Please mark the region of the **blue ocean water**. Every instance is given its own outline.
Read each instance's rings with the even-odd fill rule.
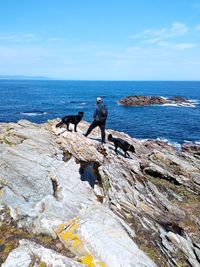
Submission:
[[[111,128],[115,130],[122,131],[133,137],[143,139],[149,138],[154,139],[160,138],[172,142],[182,143],[186,141],[196,142],[200,142],[200,82],[196,81],[172,81],[143,81],[67,81],[45,80],[0,80],[0,122],[15,122],[21,119],[27,119],[34,122],[41,123],[54,118],[62,117],[68,114],[75,114],[79,111],[84,111],[84,120],[91,122],[94,108],[95,101],[97,96],[102,96],[109,110],[109,116],[107,122],[107,128]],[[120,98],[130,95],[164,96],[162,97],[181,96],[193,100],[194,107],[161,106],[126,107],[116,104]]]

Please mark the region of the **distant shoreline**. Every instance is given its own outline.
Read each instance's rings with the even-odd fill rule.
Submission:
[[[84,82],[137,82],[135,83],[140,82],[170,82],[200,82],[200,80],[111,80],[113,79],[108,80],[88,79],[70,79],[58,78],[54,78],[42,76],[33,76],[15,75],[0,75],[0,80],[38,80],[57,81],[65,81]]]

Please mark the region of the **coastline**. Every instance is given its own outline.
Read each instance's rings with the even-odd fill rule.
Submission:
[[[0,171],[0,199],[1,207],[0,220],[1,226],[6,230],[5,235],[9,234],[10,228],[17,232],[21,228],[31,233],[31,238],[23,232],[19,234],[14,246],[17,250],[7,249],[8,243],[1,241],[5,248],[3,266],[12,265],[14,255],[24,255],[25,247],[27,255],[33,254],[47,264],[55,260],[55,251],[52,247],[57,246],[57,256],[60,262],[71,262],[72,266],[79,266],[77,262],[88,262],[88,266],[97,261],[108,267],[123,265],[129,267],[134,267],[136,262],[147,267],[166,266],[167,262],[177,262],[181,259],[183,263],[191,262],[198,265],[199,260],[196,255],[199,237],[199,199],[198,195],[200,191],[200,145],[197,150],[191,148],[179,151],[163,142],[149,140],[142,142],[124,133],[108,129],[106,133],[125,140],[135,148],[135,153],[129,152],[129,156],[125,159],[123,151],[119,150],[117,156],[112,142],[107,142],[104,147],[100,144],[98,129],[87,138],[83,135],[89,124],[85,121],[81,121],[78,125],[78,132],[68,131],[64,128],[56,128],[55,125],[61,120],[55,119],[42,124],[38,124],[23,120],[13,123],[1,123],[0,144],[0,163],[2,167]],[[44,235],[47,241],[42,244],[37,241],[35,234]],[[42,257],[43,244],[46,248],[46,258]],[[6,228],[6,221],[11,226]],[[66,250],[69,254],[62,254]],[[32,259],[28,257],[31,264]]]

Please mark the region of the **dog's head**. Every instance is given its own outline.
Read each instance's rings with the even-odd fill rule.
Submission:
[[[111,141],[112,141],[112,137],[113,139],[112,134],[109,134],[108,136],[108,140]]]
[[[135,153],[135,149],[132,144],[131,146],[130,144],[129,150],[130,152]]]
[[[82,116],[83,118],[84,112],[80,112],[79,110],[78,114],[81,118]]]

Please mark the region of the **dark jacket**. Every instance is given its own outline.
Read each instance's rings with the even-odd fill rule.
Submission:
[[[96,104],[96,107],[94,113],[94,118],[96,121],[105,122],[107,118],[108,114],[107,107],[102,103],[98,103],[100,104]],[[102,108],[105,112],[105,114],[102,114]]]

